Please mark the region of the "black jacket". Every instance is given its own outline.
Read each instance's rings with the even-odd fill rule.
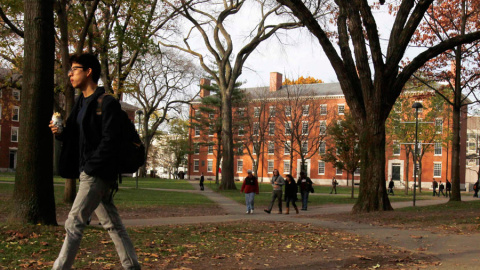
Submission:
[[[309,177],[304,178],[306,179],[299,178],[297,182],[298,188],[301,191],[299,192],[306,191],[310,192],[312,187],[313,183]]]
[[[85,173],[91,176],[98,176],[105,180],[112,181],[116,179],[118,172],[118,160],[121,137],[121,107],[118,101],[112,96],[108,95],[103,98],[101,110],[97,110],[98,104],[98,97],[106,92],[103,87],[98,87],[92,95],[92,99],[88,105],[82,122],[84,139],[80,141],[80,132],[76,121],[81,102],[85,99],[81,94],[77,99],[63,131],[60,135],[55,137],[62,141],[62,148],[59,167],[60,175],[65,178],[78,178],[80,171],[80,166],[82,166]],[[79,159],[83,156],[83,162]]]
[[[298,190],[297,185],[294,179],[290,184],[289,184],[287,180],[285,180],[285,194],[284,199],[289,198],[293,199],[295,202],[297,199],[297,194]]]

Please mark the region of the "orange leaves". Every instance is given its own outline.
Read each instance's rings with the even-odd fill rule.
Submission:
[[[320,79],[316,79],[310,76],[309,75],[306,79],[302,76],[301,76],[296,80],[291,80],[287,78],[285,80],[283,83],[283,85],[288,85],[305,84],[309,84],[322,83],[324,82]]]

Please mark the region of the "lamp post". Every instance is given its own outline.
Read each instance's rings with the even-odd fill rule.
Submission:
[[[424,107],[423,106],[421,103],[417,102],[415,102],[412,106],[415,110],[415,116],[416,120],[415,125],[415,139],[414,158],[414,181],[413,200],[413,206],[415,206],[416,194],[416,189],[417,169],[417,163],[418,155],[417,157],[418,149],[418,110]]]
[[[141,110],[137,110],[136,113],[138,116],[138,131],[140,134],[141,122],[141,116],[143,115],[143,111]],[[137,169],[136,178],[136,182],[135,186],[137,190],[138,188],[138,178],[139,172]]]

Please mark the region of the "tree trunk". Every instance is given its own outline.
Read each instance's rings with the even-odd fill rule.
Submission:
[[[234,156],[232,126],[233,128],[232,117],[232,105],[231,96],[226,93],[222,95],[222,156],[222,176],[221,183],[219,189],[222,190],[237,190],[234,182]],[[233,91],[226,91],[231,93]]]
[[[361,158],[361,166],[362,172],[358,199],[353,208],[353,212],[360,212],[383,211],[393,210],[386,192],[385,169],[385,121],[380,117],[376,117],[373,113],[367,114],[367,118],[358,126],[359,130],[359,145],[362,145]]]
[[[405,172],[406,178],[405,195],[408,195],[409,183],[409,155],[410,157],[409,152],[406,151],[406,174]]]
[[[18,168],[15,179],[14,198],[16,206],[12,216],[17,221],[34,224],[57,225],[56,219],[53,183],[53,145],[52,134],[48,127],[53,108],[54,70],[54,33],[53,0],[28,0],[24,2],[25,10],[24,18],[25,26],[23,83],[21,105],[18,159]]]
[[[451,175],[452,193],[449,201],[461,201],[460,186],[460,123],[461,119],[460,114],[460,106],[453,106],[453,133],[452,144],[451,171]]]
[[[221,138],[221,132],[217,132],[217,150],[216,167],[215,179],[215,183],[218,187],[219,183],[219,171],[221,158],[220,158],[222,154],[221,147],[222,143]]]
[[[354,180],[355,180],[354,178],[355,174],[354,176],[355,171],[352,171],[351,173],[352,177],[352,181],[351,194],[351,198],[354,199],[354,187],[355,185]]]

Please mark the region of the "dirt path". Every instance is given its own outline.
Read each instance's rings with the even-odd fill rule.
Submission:
[[[319,207],[310,207],[308,212],[290,215],[266,214],[261,209],[257,209],[254,214],[246,215],[244,205],[213,191],[206,187],[204,191],[200,191],[196,183],[191,182],[196,190],[187,192],[199,192],[214,201],[223,208],[227,215],[184,217],[141,219],[125,219],[124,223],[128,226],[146,226],[180,224],[191,224],[236,221],[249,219],[263,221],[274,221],[291,222],[314,225],[337,230],[341,230],[362,236],[367,236],[386,244],[413,252],[433,255],[439,258],[441,264],[430,269],[478,269],[479,258],[478,238],[474,235],[447,235],[439,233],[414,230],[405,230],[359,223],[324,220],[315,216],[336,213],[348,213],[353,205],[343,205]],[[446,203],[447,199],[439,199],[417,201],[416,206],[434,205]],[[398,202],[392,204],[394,208],[399,208],[411,206],[413,202]],[[463,198],[467,201],[472,198]]]

